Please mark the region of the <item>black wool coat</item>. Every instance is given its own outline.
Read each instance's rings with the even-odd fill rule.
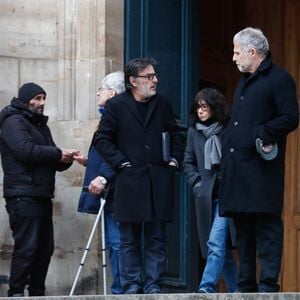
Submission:
[[[283,69],[273,64],[270,53],[253,74],[244,74],[241,78],[234,95],[231,119],[223,134],[222,143],[222,161],[221,165],[222,175],[220,194],[220,215],[231,215],[237,213],[267,213],[277,215],[281,215],[283,204],[285,151],[287,134],[297,127],[299,119],[299,114],[295,83],[292,77]],[[274,160],[266,161],[256,152],[255,140],[259,137],[267,144],[276,142],[278,146],[278,155]]]
[[[166,221],[170,221],[173,216],[174,167],[171,167],[162,160],[162,132],[169,132],[171,142],[170,153],[179,163],[181,158],[182,141],[179,129],[176,124],[171,104],[166,98],[158,94],[152,97],[149,101],[148,113],[144,122],[131,92],[127,91],[107,101],[104,113],[101,119],[101,125],[99,129],[96,133],[95,142],[95,147],[106,161],[117,171],[115,183],[115,192],[114,197],[115,203],[114,212],[115,220],[123,222],[136,222],[149,221],[154,219]],[[121,163],[126,161],[130,162],[133,167],[118,169]]]

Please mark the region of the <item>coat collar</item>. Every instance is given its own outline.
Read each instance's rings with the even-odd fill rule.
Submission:
[[[127,95],[125,103],[127,107],[128,107],[130,111],[140,124],[144,127],[146,127],[153,113],[158,101],[157,96],[157,95],[152,96],[149,100],[149,105],[147,114],[145,122],[144,120],[143,120],[135,100],[131,92],[130,91],[126,91]]]
[[[10,105],[7,106],[2,109],[0,115],[0,128],[6,118],[12,115],[21,115],[32,123],[39,126],[46,126],[46,125],[48,121],[48,116],[42,115],[34,114],[28,109],[26,105],[14,97],[11,101]]]
[[[255,78],[261,73],[266,72],[272,65],[272,59],[271,52],[269,51],[266,57],[261,63],[257,69],[253,74],[248,73],[242,74],[244,75],[240,78],[244,79],[242,80],[245,85],[249,82],[253,80]]]
[[[272,57],[270,51],[269,51],[266,57],[261,63],[255,73],[258,72],[262,72],[270,68],[272,64]]]

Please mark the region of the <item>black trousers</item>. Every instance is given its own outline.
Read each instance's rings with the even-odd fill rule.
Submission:
[[[253,213],[249,214],[241,214],[233,217],[237,233],[237,243],[239,262],[238,291],[241,292],[279,292],[278,278],[281,266],[282,251],[283,245],[283,227],[281,217],[274,215],[262,213]],[[260,270],[258,284],[256,277],[256,257],[258,260]]]
[[[165,222],[159,221],[149,221],[151,222],[133,223],[119,223],[120,235],[120,278],[124,294],[146,294],[161,293],[160,285],[163,273],[165,269],[166,261],[166,247],[165,226]]]
[[[23,294],[25,286],[29,284],[28,291],[30,296],[43,296],[45,293],[45,282],[50,260],[54,250],[53,224],[52,221],[52,199],[44,198],[17,197],[6,199],[6,208],[9,215],[10,226],[12,231],[12,235],[14,240],[14,247],[12,257],[9,284],[8,296],[10,297],[16,294]]]

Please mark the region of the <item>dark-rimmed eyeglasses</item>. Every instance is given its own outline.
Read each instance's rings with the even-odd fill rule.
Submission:
[[[155,76],[157,79],[157,73],[148,73],[150,74],[142,75],[138,75],[134,77],[145,78],[148,80],[151,81],[154,79]]]
[[[205,103],[200,103],[202,104],[198,104],[197,109],[200,109],[200,107],[202,111],[208,111],[210,107],[208,107],[210,106]]]

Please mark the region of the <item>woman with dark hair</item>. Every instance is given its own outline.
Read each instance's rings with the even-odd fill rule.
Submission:
[[[206,88],[198,92],[192,105],[190,113],[192,124],[188,131],[187,142],[185,153],[183,166],[188,182],[192,187],[195,201],[197,221],[197,228],[202,258],[207,259],[198,292],[203,293],[213,293],[217,292],[217,285],[221,277],[223,277],[227,286],[229,292],[236,292],[237,269],[232,255],[231,246],[231,219],[220,217],[218,212],[219,204],[218,198],[220,179],[220,170],[221,150],[220,137],[224,126],[228,119],[228,110],[226,104],[225,97],[215,89],[210,88]]]

